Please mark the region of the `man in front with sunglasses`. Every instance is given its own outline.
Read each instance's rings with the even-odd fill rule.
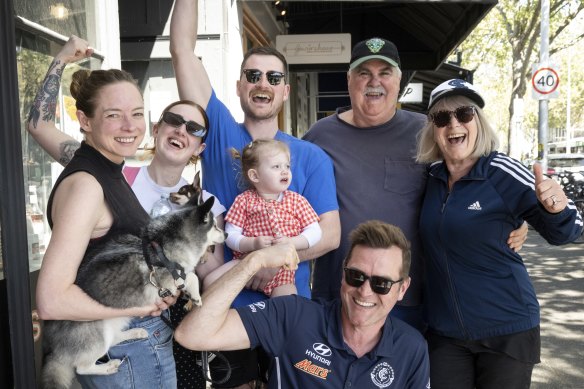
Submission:
[[[408,241],[398,227],[378,221],[368,221],[357,226],[349,236],[350,245],[347,258],[344,262],[340,293],[335,299],[313,301],[293,296],[286,296],[230,310],[230,302],[257,270],[263,267],[295,266],[297,258],[292,245],[274,246],[251,253],[238,265],[226,274],[203,295],[203,304],[188,315],[175,331],[176,340],[189,349],[227,349],[262,346],[273,359],[268,384],[268,388],[345,388],[352,387],[361,389],[393,387],[398,388],[429,388],[429,363],[426,342],[418,331],[389,315],[396,302],[402,299],[409,286],[410,251]]]
[[[209,132],[206,139],[206,147],[202,161],[203,173],[203,187],[216,196],[225,207],[230,208],[236,196],[247,189],[241,176],[241,168],[238,161],[233,160],[229,151],[231,147],[240,150],[254,139],[271,138],[285,142],[290,147],[292,178],[290,190],[305,196],[320,218],[319,224],[323,233],[321,240],[311,248],[298,252],[303,261],[296,273],[296,286],[300,295],[310,298],[308,259],[316,258],[337,247],[340,239],[340,226],[333,168],[330,158],[317,146],[284,133],[278,129],[278,115],[289,95],[290,85],[286,83],[287,62],[280,52],[270,47],[254,48],[244,55],[236,88],[244,115],[244,123],[238,123],[228,109],[217,97],[201,60],[193,53],[197,38],[198,2],[194,0],[176,0],[174,6],[170,28],[170,46],[180,97],[191,100],[204,107],[209,118]],[[234,306],[251,304],[268,298],[259,291],[277,274],[277,269],[262,269],[248,284],[248,289],[243,290],[234,302]],[[242,354],[232,364],[232,380],[221,387],[235,387],[234,381],[249,381],[257,376],[257,364],[254,355]],[[226,260],[231,259],[231,252],[226,248]],[[245,371],[240,378],[238,371]]]

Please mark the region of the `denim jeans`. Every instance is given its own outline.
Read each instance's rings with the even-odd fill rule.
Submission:
[[[130,323],[129,328],[140,327],[146,329],[149,335],[148,339],[136,339],[124,342],[113,346],[108,350],[107,359],[121,359],[122,362],[117,373],[110,375],[76,375],[79,382],[84,389],[166,389],[173,389],[177,388],[175,362],[173,356],[172,344],[173,334],[171,329],[164,323],[160,317],[147,317],[142,319],[134,318]]]

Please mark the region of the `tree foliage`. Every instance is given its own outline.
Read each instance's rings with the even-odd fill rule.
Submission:
[[[533,63],[538,63],[540,58],[541,0],[499,0],[498,3],[459,48],[463,53],[463,66],[475,71],[475,83],[481,85],[483,90],[488,90],[486,97],[490,104],[495,101],[494,114],[495,124],[507,133],[507,151],[513,155],[510,145],[514,138],[512,121],[514,120],[514,97],[530,98],[531,90],[527,88],[530,83]],[[575,23],[581,23],[581,12],[584,8],[584,2],[580,0],[550,0],[549,43],[550,58],[583,41],[584,32],[570,27]]]

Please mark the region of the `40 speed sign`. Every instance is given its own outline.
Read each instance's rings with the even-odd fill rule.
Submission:
[[[559,96],[559,91],[558,87],[560,82],[558,70],[556,66],[548,63],[549,64],[537,64],[533,66],[533,72],[531,81],[532,85],[532,97],[537,100],[556,98]]]

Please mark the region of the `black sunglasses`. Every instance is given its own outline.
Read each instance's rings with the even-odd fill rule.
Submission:
[[[366,280],[370,280],[370,286],[373,292],[378,294],[385,295],[389,293],[393,284],[399,283],[403,281],[403,278],[396,281],[391,280],[383,277],[377,276],[368,276],[363,272],[359,270],[351,268],[345,267],[344,270],[345,276],[345,280],[347,284],[353,287],[361,287]]]
[[[257,69],[243,69],[241,72],[245,74],[247,82],[254,84],[258,83],[264,73]],[[268,83],[274,86],[280,84],[281,80],[285,77],[284,73],[277,71],[266,71],[266,76]]]
[[[162,114],[162,121],[172,126],[177,127],[182,126],[180,125],[185,124],[187,132],[191,135],[201,138],[205,137],[207,133],[207,129],[203,126],[191,120],[187,121],[181,115],[171,112],[167,111]]]
[[[453,111],[438,111],[429,115],[430,118],[436,127],[443,127],[447,126],[450,122],[452,113],[459,123],[469,123],[473,118],[476,112],[475,107],[473,106],[462,106]]]

